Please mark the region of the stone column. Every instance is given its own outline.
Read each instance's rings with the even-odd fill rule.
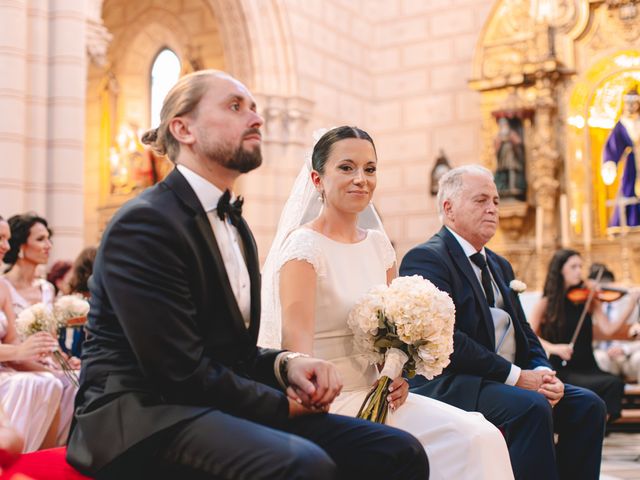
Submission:
[[[24,159],[26,176],[24,185],[25,201],[24,210],[34,211],[51,222],[50,213],[47,208],[48,200],[48,179],[54,168],[48,161],[50,122],[48,116],[49,110],[54,104],[50,100],[50,64],[48,40],[51,36],[49,10],[50,6],[46,0],[29,1],[28,16],[27,87],[27,121],[25,125],[26,146]]]
[[[49,53],[48,106],[47,117],[48,133],[46,154],[49,173],[47,179],[46,214],[55,232],[53,259],[62,258],[73,259],[84,245],[83,233],[84,217],[83,207],[85,114],[86,80],[87,73],[86,46],[87,2],[74,0],[49,0]]]
[[[27,123],[26,87],[28,83],[27,78],[27,7],[23,1],[13,0],[0,0],[0,113],[0,166],[0,215],[6,217],[24,210],[25,154],[26,139],[24,130]]]

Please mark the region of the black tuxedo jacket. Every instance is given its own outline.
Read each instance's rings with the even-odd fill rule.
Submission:
[[[447,228],[443,227],[439,232],[426,242],[410,250],[401,261],[400,274],[404,276],[417,274],[431,281],[436,286],[450,295],[455,305],[456,313],[454,336],[454,351],[450,358],[451,362],[441,375],[428,382],[422,387],[429,395],[468,410],[474,410],[483,379],[501,382],[506,380],[511,368],[511,363],[495,353],[495,334],[493,322],[486,297],[469,261],[461,246]],[[517,295],[508,285],[514,278],[513,270],[506,259],[485,248],[488,265],[504,299],[504,308],[513,320],[516,344],[515,364],[523,369],[532,369],[539,366],[550,366],[546,355],[537,337],[528,324]]]
[[[288,418],[288,400],[278,386],[273,370],[276,351],[256,348],[260,311],[260,284],[259,263],[255,243],[245,222],[240,226],[251,283],[251,323],[246,328],[230,284],[219,249],[207,216],[194,192],[176,168],[165,180],[126,204],[114,217],[104,234],[95,263],[90,285],[91,303],[75,417],[68,448],[68,461],[83,472],[94,473],[144,440],[183,421],[192,419],[213,408],[266,425],[277,426]]]

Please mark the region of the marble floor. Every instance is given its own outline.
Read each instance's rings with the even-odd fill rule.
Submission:
[[[635,479],[640,480],[640,433],[612,433],[605,439],[603,451],[603,457],[600,480],[618,480]]]

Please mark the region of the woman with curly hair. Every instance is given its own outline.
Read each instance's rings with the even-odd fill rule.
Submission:
[[[566,297],[569,289],[583,284],[582,275],[583,262],[578,252],[566,248],[556,252],[551,260],[545,282],[542,297],[533,310],[530,320],[531,326],[539,336],[542,344],[549,355],[551,363],[556,370],[558,377],[564,382],[590,389],[601,397],[606,403],[608,418],[610,422],[620,417],[622,396],[624,391],[624,384],[621,379],[599,369],[594,358],[592,343],[594,338],[611,338],[621,327],[621,322],[612,323],[607,320],[600,301],[595,296],[590,305],[583,324],[574,345],[569,344],[578,323],[582,312],[585,307],[584,303],[574,303]]]

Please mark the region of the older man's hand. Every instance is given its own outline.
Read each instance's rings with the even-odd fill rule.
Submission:
[[[546,370],[522,370],[518,379],[515,386],[525,389],[534,391],[538,391],[544,382],[543,377],[546,375],[555,375],[555,372]]]
[[[553,407],[560,401],[564,394],[564,386],[563,382],[559,379],[555,375],[545,375],[543,381],[544,379],[542,386],[538,390],[538,392],[544,395],[552,406]]]

